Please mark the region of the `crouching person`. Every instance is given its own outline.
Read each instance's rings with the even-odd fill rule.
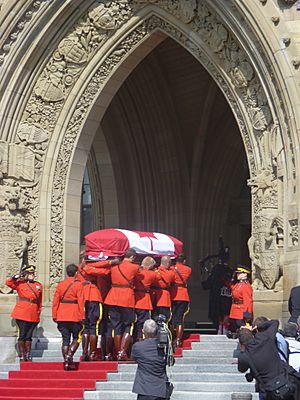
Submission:
[[[73,357],[80,344],[84,326],[82,322],[84,319],[84,307],[83,290],[81,282],[75,278],[78,268],[75,264],[71,264],[66,267],[67,279],[66,279],[58,284],[54,295],[52,307],[52,315],[53,321],[57,323],[57,327],[62,336],[62,352],[64,360],[64,370],[74,370],[75,366],[73,361]]]

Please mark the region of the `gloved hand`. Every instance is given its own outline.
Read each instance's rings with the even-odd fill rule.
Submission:
[[[116,265],[120,264],[121,261],[120,260],[117,256],[116,258],[112,259],[109,261],[110,265]]]
[[[15,281],[19,279],[20,278],[20,274],[16,274],[12,276],[12,279]]]

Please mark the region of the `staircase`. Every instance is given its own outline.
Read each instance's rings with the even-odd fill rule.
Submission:
[[[62,357],[60,351],[61,339],[49,339],[41,338],[34,344],[33,355],[34,362],[11,365],[14,370],[7,372],[8,366],[0,366],[0,400],[23,400],[27,399],[44,400],[77,400],[81,399],[122,400],[136,399],[136,395],[131,392],[136,368],[136,364],[118,364],[114,362],[98,362],[78,363],[78,371],[63,371]],[[184,348],[177,351],[176,364],[168,372],[175,386],[172,400],[231,400],[231,393],[241,392],[245,393],[254,392],[254,384],[247,383],[243,375],[237,371],[237,361],[234,357],[238,343],[234,340],[229,340],[225,336],[209,335],[202,335],[199,343],[199,335],[192,334],[184,340]],[[79,359],[81,351],[75,356]],[[255,393],[253,399],[259,399]]]

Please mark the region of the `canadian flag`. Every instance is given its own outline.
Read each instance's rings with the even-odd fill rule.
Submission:
[[[86,256],[96,258],[105,258],[115,256],[123,256],[127,249],[131,248],[135,249],[138,254],[146,254],[160,256],[168,255],[171,256],[176,256],[182,252],[183,245],[181,241],[169,235],[155,232],[145,232],[120,229],[104,229],[102,230],[95,231],[85,236],[86,250]]]

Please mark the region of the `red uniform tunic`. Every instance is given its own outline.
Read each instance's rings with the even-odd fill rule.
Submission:
[[[40,314],[42,306],[42,284],[36,281],[30,282],[26,282],[22,279],[14,280],[11,278],[7,278],[6,285],[15,290],[16,290],[19,297],[19,299],[11,314],[12,318],[13,318],[29,322],[40,322]]]
[[[157,284],[153,285],[152,300],[155,307],[171,307],[171,299],[169,289],[171,286],[171,284],[175,282],[175,272],[170,269],[161,266],[154,271],[157,275]]]
[[[80,280],[82,283],[83,287],[83,291],[84,301],[94,301],[103,302],[103,299],[97,286],[97,278],[93,275],[91,275],[86,272],[86,268],[88,268],[89,264],[81,264],[78,268],[78,273],[77,271],[76,279]],[[106,267],[110,266],[109,261],[101,261],[92,264],[99,266]]]
[[[58,284],[54,296],[52,306],[52,318],[57,321],[65,321],[78,322],[84,320],[84,308],[83,287],[81,282],[73,278],[75,277],[69,277]],[[71,285],[72,281],[74,283]]]
[[[230,318],[239,320],[243,320],[244,316],[244,312],[248,311],[251,315],[253,311],[252,289],[251,284],[247,281],[241,281],[231,286],[232,296],[232,303],[230,313]]]
[[[132,308],[136,307],[135,306],[135,299],[133,287],[133,280],[138,271],[139,266],[127,260],[123,260],[120,265],[114,266],[111,269],[111,282],[112,286],[105,300],[105,304],[116,306]]]
[[[99,262],[95,263],[88,264],[85,268],[85,272],[91,276],[95,276],[96,278],[96,284],[98,288],[100,293],[101,301],[103,303],[111,287],[111,279],[110,277],[111,273],[111,269],[106,266],[103,267]]]
[[[189,302],[190,300],[187,287],[187,281],[189,280],[192,270],[190,267],[184,264],[180,263],[176,263],[176,265],[171,267],[171,270],[174,271],[175,275],[175,281],[173,285],[171,286],[170,290],[171,300],[178,301],[185,301]]]
[[[140,269],[135,277],[134,281],[135,293],[135,308],[140,309],[149,310],[153,310],[152,302],[150,294],[150,289],[151,285],[157,283],[157,279],[158,275],[154,271],[145,269]]]

